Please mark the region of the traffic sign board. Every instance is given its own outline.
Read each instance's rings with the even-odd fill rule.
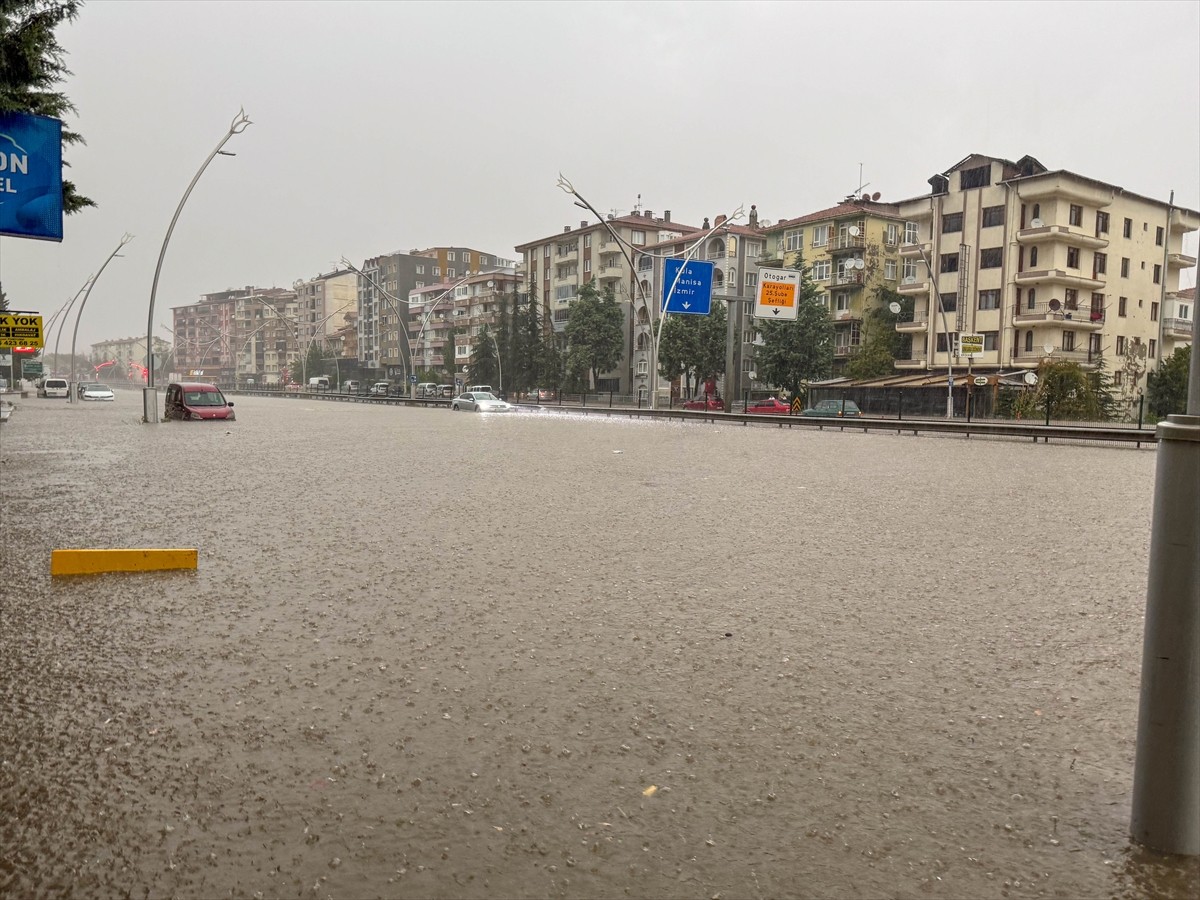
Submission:
[[[664,270],[662,304],[662,311],[668,313],[706,315],[710,314],[714,263],[705,261],[693,260],[685,264],[683,260],[669,258],[664,261]]]
[[[7,313],[0,313],[0,347],[43,347],[43,320],[41,315],[30,315]]]
[[[754,313],[754,317],[782,320],[796,320],[798,312],[798,300],[800,284],[800,272],[793,269],[768,269],[760,268],[756,303]]]
[[[412,374],[408,376],[409,383],[414,384],[418,382],[418,377],[416,374]]]
[[[22,360],[22,375],[27,378],[39,376],[43,374],[43,361],[39,360]]]

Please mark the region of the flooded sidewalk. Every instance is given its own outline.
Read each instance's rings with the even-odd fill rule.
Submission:
[[[1144,853],[1128,837],[1155,451],[565,416],[546,409],[491,416],[412,408],[238,397],[236,422],[140,424],[140,393],[101,405],[25,400],[0,436],[0,895],[95,897],[750,897],[877,898],[1192,897],[1200,893],[1200,862]],[[49,551],[63,547],[198,547],[198,571],[49,578]]]

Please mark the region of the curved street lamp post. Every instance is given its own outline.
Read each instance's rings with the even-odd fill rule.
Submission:
[[[155,385],[153,350],[153,321],[157,287],[166,251],[174,229],[184,206],[196,184],[216,155],[235,155],[222,149],[229,139],[245,130],[251,121],[242,108],[232,121],[225,135],[202,164],[188,186],[175,212],[168,229],[159,255],[152,285],[149,307],[147,331],[147,384],[143,392],[143,423],[155,423],[159,421],[158,415],[157,392]]]
[[[119,243],[102,265],[94,277],[90,279],[85,293],[77,311],[73,332],[71,348],[71,372],[68,384],[68,402],[75,402],[75,355],[77,334],[80,320],[87,301],[93,288],[108,264],[114,258],[120,256],[119,251],[133,238],[133,234],[125,233]]]

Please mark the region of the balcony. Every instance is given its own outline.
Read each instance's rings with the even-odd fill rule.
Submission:
[[[1175,253],[1169,253],[1167,257],[1167,262],[1168,268],[1190,268],[1196,266],[1197,262],[1197,258],[1180,252]]]
[[[1064,349],[1056,345],[1047,352],[1044,347],[1021,351],[1014,350],[1011,359],[1013,365],[1025,367],[1037,367],[1043,360],[1066,361],[1076,362],[1085,366],[1095,366],[1100,364],[1101,354],[1096,351],[1090,351],[1086,348],[1078,348]]]
[[[903,320],[898,320],[895,324],[895,330],[900,333],[919,333],[928,331],[929,323],[927,314],[923,312],[913,313],[911,319]]]
[[[602,254],[607,253],[622,253],[621,245],[610,237],[599,243],[598,248],[598,252]]]
[[[1113,201],[1113,195],[1110,189],[1101,187],[1067,174],[1046,174],[1038,178],[1023,182],[1020,189],[1021,201],[1043,200],[1049,198],[1071,200],[1083,205],[1099,209],[1107,208]]]
[[[1096,332],[1102,329],[1104,322],[1104,311],[1084,308],[1053,310],[1043,306],[1032,309],[1021,309],[1014,314],[1013,321],[1014,325],[1035,328],[1048,326],[1073,331]]]
[[[624,270],[623,266],[617,265],[607,265],[599,267],[597,271],[598,277],[600,281],[613,280],[621,280],[624,274]]]
[[[1200,229],[1200,223],[1195,214],[1180,208],[1176,208],[1171,211],[1170,220],[1170,230],[1174,233],[1186,233]]]
[[[844,359],[849,357],[859,349],[859,345],[836,344],[835,347],[834,354],[835,358],[840,358]]]
[[[1052,242],[1059,242],[1074,246],[1092,249],[1098,249],[1107,247],[1109,243],[1108,239],[1087,234],[1082,231],[1059,225],[1044,225],[1039,227],[1022,229],[1017,232],[1018,243],[1025,244],[1032,244]]]
[[[1190,340],[1193,336],[1193,320],[1176,318],[1168,318],[1163,320],[1162,328],[1164,338],[1178,340]]]
[[[905,359],[895,359],[894,364],[895,368],[911,370],[915,369],[922,370],[927,368],[927,361],[926,350],[923,345],[922,347],[913,347],[909,358]]]
[[[905,296],[929,294],[931,286],[929,281],[915,281],[910,283],[902,283],[897,288],[897,292]]]
[[[932,250],[932,245],[929,241],[917,243],[902,243],[899,249],[899,253],[902,258],[928,258]]]
[[[1103,288],[1106,282],[1102,279],[1069,273],[1065,270],[1053,269],[1038,269],[1016,273],[1015,280],[1018,285],[1029,286],[1035,286],[1045,284],[1060,284],[1068,287],[1093,291]]]
[[[557,250],[551,260],[555,265],[578,260],[578,249],[574,248],[569,250]]]
[[[831,279],[831,286],[852,289],[854,289],[862,286],[864,282],[864,273],[860,271],[852,272],[835,272]]]
[[[845,252],[851,252],[864,249],[866,245],[865,237],[861,234],[856,236],[848,234],[831,235],[827,250],[830,254]]]
[[[777,250],[765,250],[756,258],[757,265],[761,267],[782,267],[784,262],[782,253]]]

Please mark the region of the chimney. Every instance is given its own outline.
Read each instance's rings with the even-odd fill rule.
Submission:
[[[725,222],[727,217],[723,214],[719,214],[716,218],[714,222],[714,226],[719,226]]]
[[[588,223],[586,220],[582,220],[580,224],[581,229],[582,228],[586,228],[588,227]]]
[[[758,224],[758,215],[756,205],[752,204],[749,216],[748,223],[751,228],[757,228]]]
[[[669,223],[671,222],[671,210],[664,210],[664,222]]]
[[[654,218],[652,210],[646,210],[645,213],[645,217],[649,219],[653,219]]]
[[[571,230],[571,226],[567,225],[565,226],[564,227],[564,233],[569,233]]]
[[[709,218],[704,216],[702,227],[702,229],[707,231],[710,227]]]

